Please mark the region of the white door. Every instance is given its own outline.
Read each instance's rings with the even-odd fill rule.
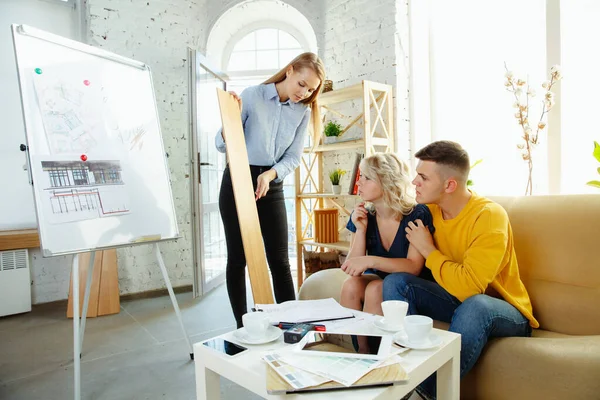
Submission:
[[[190,66],[190,79],[191,85],[190,98],[192,126],[191,155],[193,187],[192,193],[195,264],[194,269],[194,296],[201,296],[224,282],[227,256],[226,243],[218,206],[218,197],[223,171],[226,165],[226,156],[216,150],[214,139],[217,131],[222,126],[216,91],[216,88],[226,89],[226,76],[211,68],[205,57],[191,48],[189,54]]]

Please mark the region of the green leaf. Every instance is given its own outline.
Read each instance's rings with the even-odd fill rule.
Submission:
[[[473,185],[473,181],[470,179],[468,179],[467,183],[467,187],[469,187]]]
[[[594,150],[593,154],[595,158],[599,163],[600,161],[600,145],[598,142],[594,141]]]
[[[480,159],[476,161],[470,166],[471,169],[478,165],[479,164],[484,160],[482,159]]]
[[[600,188],[600,181],[599,181],[593,180],[595,181],[591,181],[587,182],[587,185],[595,187]]]
[[[600,175],[600,166],[597,170],[597,171]]]

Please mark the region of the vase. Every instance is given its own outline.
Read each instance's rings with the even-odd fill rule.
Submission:
[[[338,142],[338,137],[336,136],[325,136],[324,139],[323,143],[326,144],[333,144]]]
[[[333,185],[332,183],[332,190],[333,194],[341,194],[341,186],[339,185]]]

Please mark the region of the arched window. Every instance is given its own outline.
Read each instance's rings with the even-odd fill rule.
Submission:
[[[239,71],[246,71],[277,70],[283,67],[296,56],[304,51],[298,40],[288,32],[278,29],[258,29],[246,35],[234,45],[233,49],[230,54],[226,69],[228,73]]]

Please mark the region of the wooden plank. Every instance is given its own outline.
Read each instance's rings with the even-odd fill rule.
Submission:
[[[0,231],[0,251],[35,248],[41,247],[40,246],[38,231],[35,229],[30,230],[18,230]]]
[[[351,244],[347,241],[341,241],[334,243],[323,243],[317,242],[313,240],[308,239],[306,240],[302,240],[300,243],[305,246],[314,246],[318,247],[327,248],[343,251],[349,251],[350,245]]]
[[[120,296],[118,282],[117,253],[116,249],[103,251],[101,270],[99,297],[98,304],[98,316],[105,315],[120,313]]]
[[[102,262],[103,256],[102,251],[97,251],[94,263],[94,267],[87,314],[87,317],[92,318],[97,317],[98,313],[98,304],[100,281]],[[83,308],[84,298],[91,253],[80,253],[74,256],[79,257],[79,281],[80,305],[79,309],[81,314]],[[72,284],[72,278],[69,287],[68,303],[67,312],[67,318],[73,318],[73,312],[72,293],[73,289]]]
[[[325,93],[320,94],[318,102],[322,106],[337,103],[354,99],[361,96],[363,92],[363,84],[359,83],[351,86],[340,89],[338,89]]]
[[[304,153],[311,153],[313,152],[318,153],[327,151],[342,150],[352,149],[356,148],[360,148],[364,146],[365,142],[362,138],[358,140],[350,140],[342,142],[336,143],[327,144],[316,146],[314,150],[311,148],[304,148]]]
[[[217,92],[223,127],[223,131],[229,163],[234,194],[245,255],[253,294],[254,302],[260,304],[270,304],[274,302],[262,236],[259,221],[249,164],[239,106],[236,100],[229,93],[217,88]]]
[[[400,364],[394,364],[392,365],[374,369],[365,375],[351,386],[349,388],[365,387],[379,385],[391,385],[395,383],[403,382],[408,380],[408,375]],[[296,390],[277,374],[270,365],[266,365],[267,373],[266,379],[267,393],[274,395],[279,394],[279,395],[291,392],[308,392],[316,390],[337,389],[346,388],[342,384],[332,381],[313,387]]]

